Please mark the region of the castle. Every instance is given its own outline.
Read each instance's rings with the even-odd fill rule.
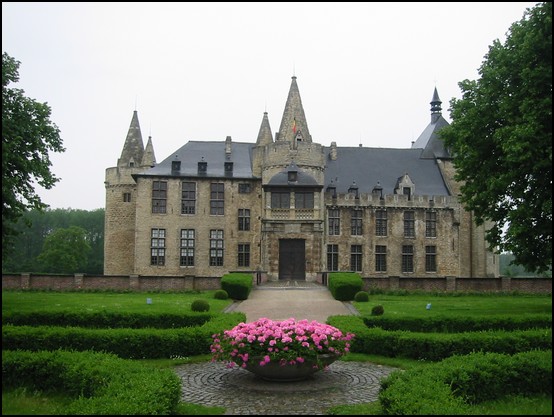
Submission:
[[[104,275],[220,277],[231,271],[262,271],[266,279],[320,281],[329,271],[356,271],[363,277],[499,277],[499,256],[487,249],[484,225],[476,227],[471,214],[459,202],[460,185],[454,179],[455,171],[451,156],[436,133],[448,123],[442,116],[441,101],[435,88],[431,103],[431,121],[411,147],[404,149],[337,146],[336,141],[326,147],[312,140],[305,115],[296,79],[293,75],[279,130],[273,137],[267,112],[263,116],[256,143],[235,142],[228,136],[225,141],[189,141],[157,165],[151,137],[144,148],[137,112],[133,116],[117,166],[106,169],[105,183],[106,193]]]

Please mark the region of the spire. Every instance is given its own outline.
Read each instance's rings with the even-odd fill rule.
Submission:
[[[302,141],[307,142],[312,142],[303,108],[299,91],[296,80],[297,76],[292,76],[292,80],[279,131],[278,136],[275,140],[282,141],[286,141],[294,143]]]
[[[141,165],[145,167],[151,167],[155,166],[156,162],[152,140],[151,135],[150,137],[149,135],[148,140],[143,156]]]
[[[144,147],[137,112],[135,109],[121,155],[118,161],[118,167],[138,167],[142,162]]]
[[[431,103],[430,101],[431,107],[431,119],[432,123],[436,122],[441,114],[442,110],[441,106],[442,102],[439,97],[437,90],[435,86],[433,97]]]
[[[256,145],[261,146],[273,143],[273,139],[267,112],[264,112],[264,114],[257,139]]]

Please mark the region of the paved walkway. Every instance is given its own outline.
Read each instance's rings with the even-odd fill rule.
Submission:
[[[381,379],[397,369],[364,362],[347,362],[339,360],[330,365],[327,370],[319,371],[306,380],[291,382],[274,382],[266,381],[241,368],[228,369],[223,363],[202,363],[181,365],[174,369],[182,381],[182,401],[210,406],[225,406],[227,415],[323,415],[329,407],[342,404],[359,404],[378,400]],[[248,322],[264,317],[274,320],[281,320],[289,318],[315,320],[325,323],[330,315],[359,314],[349,302],[341,302],[334,299],[327,287],[318,284],[301,281],[277,281],[256,286],[246,300],[232,304],[226,311],[240,311],[246,314]]]
[[[353,307],[351,303],[338,301],[333,298],[328,288],[320,284],[302,281],[279,281],[275,282],[269,282],[255,287],[251,292],[247,300],[236,302],[228,308],[226,312],[235,311],[244,312],[248,323],[263,317],[275,320],[285,320],[289,318],[315,320],[324,323],[330,315],[343,315],[358,314],[357,310]]]

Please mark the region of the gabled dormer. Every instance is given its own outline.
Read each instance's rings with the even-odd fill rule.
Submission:
[[[415,184],[407,173],[398,178],[394,191],[395,194],[406,195],[410,201],[415,192]]]

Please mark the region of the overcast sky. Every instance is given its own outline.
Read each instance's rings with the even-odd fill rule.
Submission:
[[[478,69],[494,39],[503,42],[511,24],[522,19],[525,9],[533,7],[537,2],[458,3],[35,3],[2,2],[2,50],[20,62],[20,81],[10,86],[23,89],[26,96],[51,106],[51,120],[60,128],[65,152],[51,154],[52,172],[61,179],[52,190],[38,190],[43,202],[54,208],[95,209],[105,207],[105,169],[117,165],[134,110],[138,111],[144,145],[151,134],[157,162],[163,161],[189,140],[220,141],[229,136],[236,142],[255,142],[265,110],[274,134],[279,127],[292,76],[296,76],[312,140],[327,146],[334,140],[338,146],[409,148],[430,121],[430,103],[435,85],[443,102],[443,116],[450,122],[449,100],[462,97],[457,82],[479,78]]]

